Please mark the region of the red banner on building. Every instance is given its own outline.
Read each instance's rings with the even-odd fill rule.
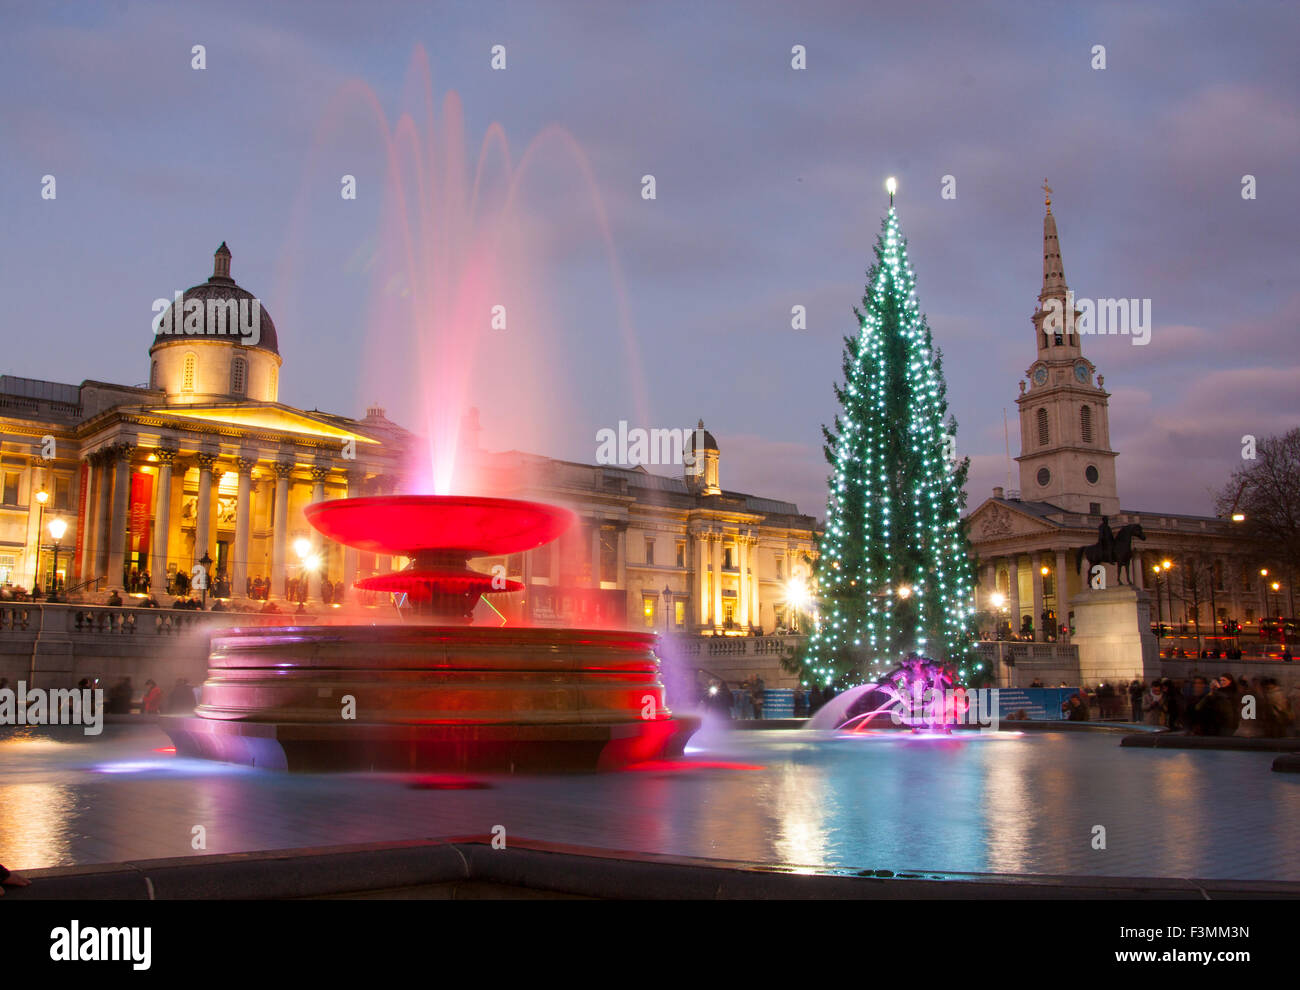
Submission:
[[[80,470],[77,523],[75,542],[74,560],[69,581],[75,578],[80,578],[85,537],[88,528],[87,521],[87,505],[90,474],[90,466],[88,461],[83,459]]]
[[[151,516],[152,476],[138,471],[132,475],[129,512],[130,524],[130,552],[133,554],[148,550]]]

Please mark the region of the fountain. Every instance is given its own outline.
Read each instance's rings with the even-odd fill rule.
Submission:
[[[652,632],[471,625],[470,616],[482,595],[522,590],[519,582],[469,569],[470,558],[524,552],[555,540],[577,520],[569,510],[531,501],[484,497],[423,495],[352,498],[318,502],[305,510],[310,523],[324,535],[361,551],[410,558],[408,569],[357,581],[357,588],[405,594],[424,624],[322,625],[234,629],[213,639],[208,677],[194,716],[163,720],[179,754],[285,770],[601,770],[680,755],[699,719],[676,716],[666,707]]]
[[[970,712],[965,691],[953,691],[954,679],[950,668],[938,661],[913,653],[903,659],[898,666],[875,683],[862,684],[845,692],[822,707],[809,724],[810,728],[857,732],[868,732],[878,728],[905,728],[916,734],[922,733],[948,735],[954,726],[962,724]]]

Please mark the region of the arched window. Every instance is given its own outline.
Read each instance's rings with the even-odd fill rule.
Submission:
[[[1047,410],[1044,408],[1039,408],[1036,414],[1036,422],[1038,438],[1038,445],[1045,446],[1049,444],[1050,439]]]
[[[149,386],[152,390],[158,388],[158,362],[155,358],[151,363],[151,368]]]
[[[246,391],[247,375],[247,360],[242,357],[237,357],[232,361],[231,374],[231,385],[230,390],[232,395],[244,395]]]
[[[183,391],[194,391],[194,386],[196,367],[196,357],[193,353],[185,355],[183,369]]]
[[[1082,405],[1080,416],[1082,441],[1089,444],[1093,442],[1093,438],[1092,415],[1090,406]]]

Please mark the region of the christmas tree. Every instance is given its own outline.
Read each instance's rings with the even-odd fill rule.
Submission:
[[[955,458],[956,422],[948,416],[942,361],[916,300],[915,281],[891,196],[891,207],[883,221],[858,318],[859,333],[844,339],[843,384],[834,386],[841,408],[832,428],[823,427],[826,457],[831,467],[825,531],[817,567],[819,610],[817,625],[796,664],[805,682],[842,687],[879,678],[913,652],[950,664],[961,682],[979,682],[983,667],[972,657],[973,574],[962,511],[969,460]]]

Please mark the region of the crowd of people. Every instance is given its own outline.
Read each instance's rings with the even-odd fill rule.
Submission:
[[[756,673],[742,681],[735,690],[718,677],[701,678],[697,685],[697,702],[703,710],[714,712],[724,718],[736,720],[763,719],[766,699],[766,685],[761,675]],[[793,692],[793,717],[798,718],[809,717],[837,694],[834,688],[815,685],[809,690],[797,685]]]
[[[1128,689],[1133,720],[1194,735],[1275,738],[1298,735],[1296,713],[1300,705],[1300,684],[1286,693],[1273,677],[1235,678],[1226,673],[1214,678],[1197,675],[1178,685],[1166,677],[1145,685],[1135,679]]]
[[[138,712],[144,715],[189,714],[200,701],[201,687],[192,685],[187,678],[179,677],[170,692],[166,692],[152,679],[146,680],[138,705]],[[105,713],[112,715],[129,715],[136,711],[135,690],[132,680],[129,676],[123,676],[105,693]],[[101,688],[103,682],[98,678],[84,677],[77,684],[78,690],[93,690]]]

